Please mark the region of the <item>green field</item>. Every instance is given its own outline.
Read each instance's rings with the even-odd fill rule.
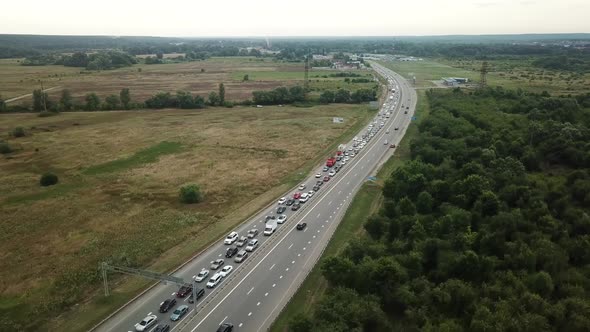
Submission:
[[[532,59],[507,60],[489,60],[489,72],[487,76],[487,82],[489,86],[500,86],[507,89],[515,89],[520,88],[535,92],[547,91],[557,95],[566,94],[578,94],[590,91],[590,74],[583,75],[566,72],[544,70],[532,66]],[[410,81],[415,77],[417,88],[426,88],[442,86],[432,81],[440,81],[442,77],[465,77],[475,84],[479,84],[482,61],[470,60],[426,59],[422,61],[405,61],[379,62],[383,65],[397,72]]]
[[[25,127],[25,138],[3,138],[16,152],[1,156],[0,213],[6,221],[0,224],[1,242],[0,278],[3,282],[0,297],[0,330],[11,329],[22,330],[41,329],[75,331],[85,330],[151,283],[134,278],[119,278],[113,291],[114,296],[106,301],[102,299],[97,264],[105,259],[119,264],[145,267],[155,271],[169,271],[292,186],[338,144],[354,135],[375,113],[363,105],[327,105],[310,107],[263,107],[212,108],[201,110],[177,110],[110,112],[73,112],[51,117],[39,117],[34,114],[7,114],[0,117],[0,131],[6,133],[18,126]],[[181,205],[178,200],[178,189],[186,183],[197,183],[204,191],[205,201],[195,205]],[[39,176],[48,170],[59,175],[59,184],[49,187],[39,187]],[[310,136],[308,145],[292,145],[292,139],[304,132]],[[334,116],[346,118],[343,124],[332,124]],[[84,303],[63,316],[75,303]],[[259,141],[269,142],[263,149]],[[241,167],[234,167],[237,159]]]

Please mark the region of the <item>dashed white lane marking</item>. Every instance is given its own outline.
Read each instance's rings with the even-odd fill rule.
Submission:
[[[321,215],[322,214],[318,213],[317,217],[318,219]]]
[[[348,181],[347,184],[348,186],[350,183],[350,181]]]
[[[327,204],[330,205],[331,205],[333,201],[331,201]]]
[[[288,248],[289,249],[291,249],[292,245],[293,247],[293,242]]]
[[[298,257],[302,256],[300,255],[302,254],[298,254]]]
[[[284,277],[282,275],[278,278],[282,279]]]
[[[266,292],[264,296],[267,297],[268,295],[268,291],[267,294]]]
[[[304,228],[304,232],[305,232],[307,231],[307,227],[305,230]]]
[[[241,324],[237,325],[241,328],[243,325],[243,323],[239,323]]]
[[[252,314],[252,312],[250,312],[249,311],[248,316],[251,316]]]
[[[341,189],[338,193],[339,194],[341,194],[342,193]]]
[[[273,284],[272,287],[274,288],[276,285],[277,284]]]
[[[311,244],[311,241],[308,241],[308,244]],[[315,237],[315,236],[314,235],[314,237]]]
[[[225,316],[225,317],[219,324],[219,325],[223,324],[223,323],[228,317],[229,316]]]
[[[195,279],[196,277],[196,275],[192,275],[194,276],[191,278]]]
[[[284,269],[286,270],[287,273],[289,270],[289,268]]]
[[[317,233],[320,233],[320,230],[317,230]]]
[[[176,293],[174,291],[171,295],[171,296],[175,296]]]
[[[325,225],[323,225],[320,227],[324,228]]]
[[[303,247],[303,250],[306,250],[306,247]]]
[[[314,235],[313,238],[316,238],[316,235]]]
[[[218,257],[221,257],[222,255],[223,254],[219,254]]]
[[[269,270],[272,270],[276,264],[273,264],[270,268]]]
[[[253,287],[247,292],[247,296],[248,295],[253,291],[254,287]]]
[[[356,177],[358,174],[359,173],[355,173],[354,176]]]
[[[257,305],[258,306],[262,303],[260,302],[258,302]]]

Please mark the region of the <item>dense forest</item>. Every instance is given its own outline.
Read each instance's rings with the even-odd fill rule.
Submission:
[[[291,331],[548,331],[590,331],[590,94],[569,98],[530,94],[520,91],[507,91],[500,88],[465,93],[458,88],[452,91],[432,90],[427,93],[432,113],[419,124],[420,137],[410,143],[412,160],[394,171],[383,187],[384,204],[381,212],[370,217],[364,226],[367,234],[351,241],[344,252],[325,261],[320,268],[330,287],[310,316],[300,315],[293,318],[290,325]]]

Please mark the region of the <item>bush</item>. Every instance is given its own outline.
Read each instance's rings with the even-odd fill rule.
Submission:
[[[11,147],[6,143],[2,142],[1,144],[0,142],[0,153],[3,154],[7,154],[12,152],[13,151]]]
[[[54,185],[58,183],[58,176],[52,173],[46,173],[44,174],[43,174],[40,180],[40,185],[43,186],[49,186]]]
[[[23,127],[16,127],[13,131],[13,136],[16,137],[23,137],[25,136],[25,132]]]
[[[189,184],[180,188],[180,199],[182,203],[189,204],[198,203],[202,201],[203,197],[203,196],[198,185],[194,184]]]

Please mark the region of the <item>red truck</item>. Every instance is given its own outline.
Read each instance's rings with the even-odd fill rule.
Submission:
[[[327,167],[331,167],[335,165],[336,161],[336,158],[332,157],[333,158],[328,158],[326,164]]]

